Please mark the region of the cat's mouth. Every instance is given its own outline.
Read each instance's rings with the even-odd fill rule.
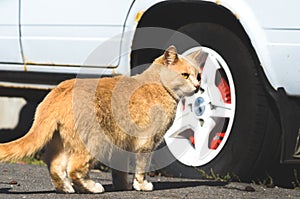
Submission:
[[[197,93],[200,89],[201,81],[199,81],[195,79],[194,81],[192,80],[190,80],[190,81],[194,88],[195,88],[194,93]]]
[[[194,92],[195,93],[197,93],[200,89],[201,91],[200,85],[194,87],[196,88]]]

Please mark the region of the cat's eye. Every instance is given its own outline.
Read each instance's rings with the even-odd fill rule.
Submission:
[[[185,73],[181,73],[181,74],[183,78],[188,79],[190,75],[191,74]]]

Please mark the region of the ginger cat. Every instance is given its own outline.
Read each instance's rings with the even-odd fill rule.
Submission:
[[[141,74],[132,77],[122,76],[96,79],[70,79],[61,83],[47,95],[37,108],[34,122],[30,130],[24,137],[8,143],[0,144],[0,161],[16,160],[33,154],[45,147],[45,153],[44,160],[48,167],[53,185],[58,193],[101,193],[105,191],[102,185],[91,180],[88,174],[94,159],[112,161],[122,161],[127,157],[114,155],[114,151],[120,150],[136,154],[136,165],[133,183],[133,189],[147,191],[153,190],[153,185],[145,179],[145,173],[151,158],[149,154],[159,145],[166,131],[172,124],[175,115],[177,104],[182,96],[193,94],[199,85],[197,78],[199,70],[195,63],[201,59],[201,50],[184,57],[178,54],[175,46],[170,46],[163,55],[156,59],[148,69]],[[126,170],[112,168],[113,183],[116,189],[128,189],[127,174]]]

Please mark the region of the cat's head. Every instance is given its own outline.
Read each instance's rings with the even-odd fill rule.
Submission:
[[[163,55],[155,59],[154,63],[166,66],[168,69],[168,71],[162,71],[161,75],[161,79],[163,83],[174,91],[179,97],[191,95],[196,92],[200,85],[200,68],[201,64],[205,61],[207,57],[207,53],[203,52],[201,49],[190,54],[186,56],[179,55],[175,46],[169,46],[165,51]],[[171,69],[174,73],[170,72]]]

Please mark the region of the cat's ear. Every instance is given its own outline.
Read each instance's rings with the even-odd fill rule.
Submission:
[[[187,56],[187,57],[195,62],[196,62],[199,67],[203,67],[207,59],[208,55],[208,53],[203,51],[204,50],[200,49],[199,50],[192,53],[188,55]]]
[[[167,65],[171,65],[176,64],[178,60],[178,56],[176,47],[172,45],[170,46],[165,50],[164,55],[163,57],[165,62]]]

